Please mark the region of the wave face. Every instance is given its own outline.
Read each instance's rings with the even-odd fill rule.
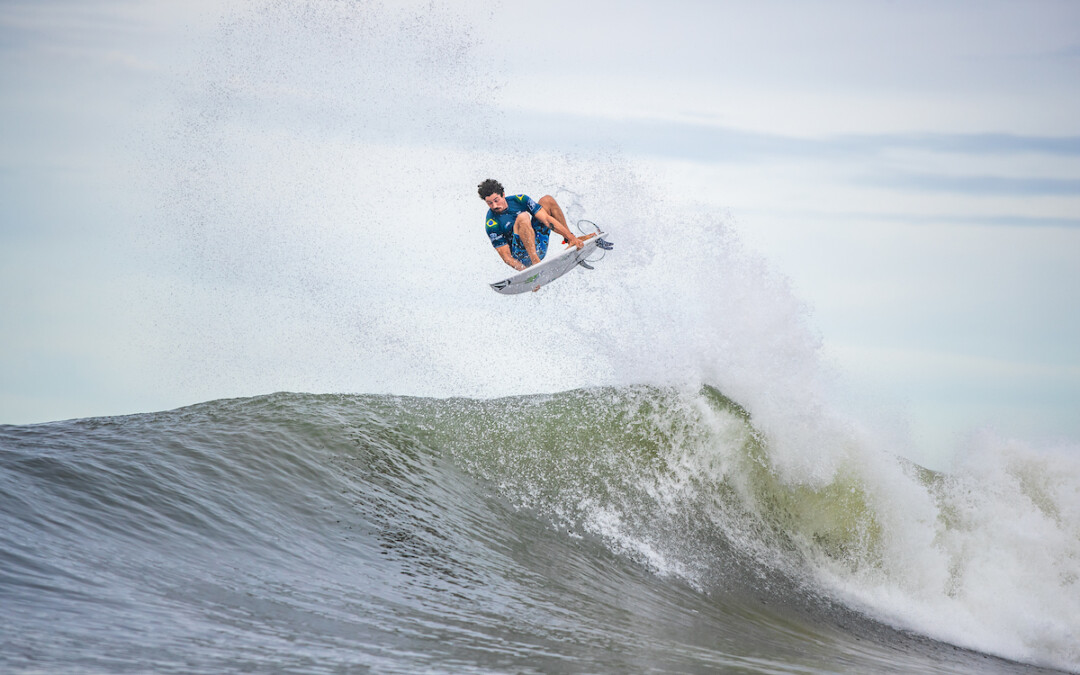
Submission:
[[[680,672],[1012,673],[1078,667],[1076,494],[1059,469],[1005,453],[1000,467],[961,479],[862,455],[824,481],[787,476],[745,411],[713,388],[612,387],[490,400],[285,394],[213,402],[163,413],[0,428],[1,669],[7,672]]]

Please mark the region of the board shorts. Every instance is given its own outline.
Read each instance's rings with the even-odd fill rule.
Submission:
[[[545,257],[551,229],[534,218],[532,222],[534,233],[536,252],[538,256],[541,260]],[[516,259],[527,267],[532,264],[525,246],[521,239],[517,234],[513,234],[511,244],[511,255]]]

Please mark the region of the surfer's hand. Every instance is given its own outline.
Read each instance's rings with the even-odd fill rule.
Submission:
[[[570,243],[575,246],[579,250],[583,248],[584,242],[579,238],[572,235]]]

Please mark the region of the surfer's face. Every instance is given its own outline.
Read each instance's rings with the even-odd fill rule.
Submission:
[[[503,195],[495,193],[485,198],[484,200],[492,211],[496,213],[500,213],[506,210],[507,206],[507,203]]]

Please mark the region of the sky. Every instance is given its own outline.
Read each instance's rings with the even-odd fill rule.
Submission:
[[[334,0],[3,0],[0,8],[0,423],[22,424],[77,417],[145,412],[217,398],[283,390],[451,395],[527,393],[504,376],[478,377],[490,364],[470,347],[479,327],[508,342],[529,311],[554,343],[604,333],[621,355],[595,352],[587,365],[558,361],[536,389],[618,381],[621,373],[639,373],[642,345],[610,335],[641,314],[640,343],[677,310],[654,306],[676,274],[656,271],[658,264],[716,266],[752,259],[730,290],[760,262],[768,281],[709,310],[678,309],[682,333],[698,315],[717,343],[735,341],[755,306],[795,307],[778,332],[812,344],[852,405],[912,438],[907,454],[932,465],[981,427],[1050,444],[1080,442],[1080,5],[1074,2],[704,2],[374,2]],[[550,191],[615,232],[622,223],[625,254],[610,269],[662,288],[591,277],[584,288],[610,297],[606,305],[572,298],[568,283],[522,310],[483,287],[501,270],[475,231],[484,214],[472,186],[491,174],[516,191]],[[768,365],[779,359],[742,345],[727,358]],[[731,363],[716,372],[741,389]],[[557,302],[577,318],[559,326]]]

